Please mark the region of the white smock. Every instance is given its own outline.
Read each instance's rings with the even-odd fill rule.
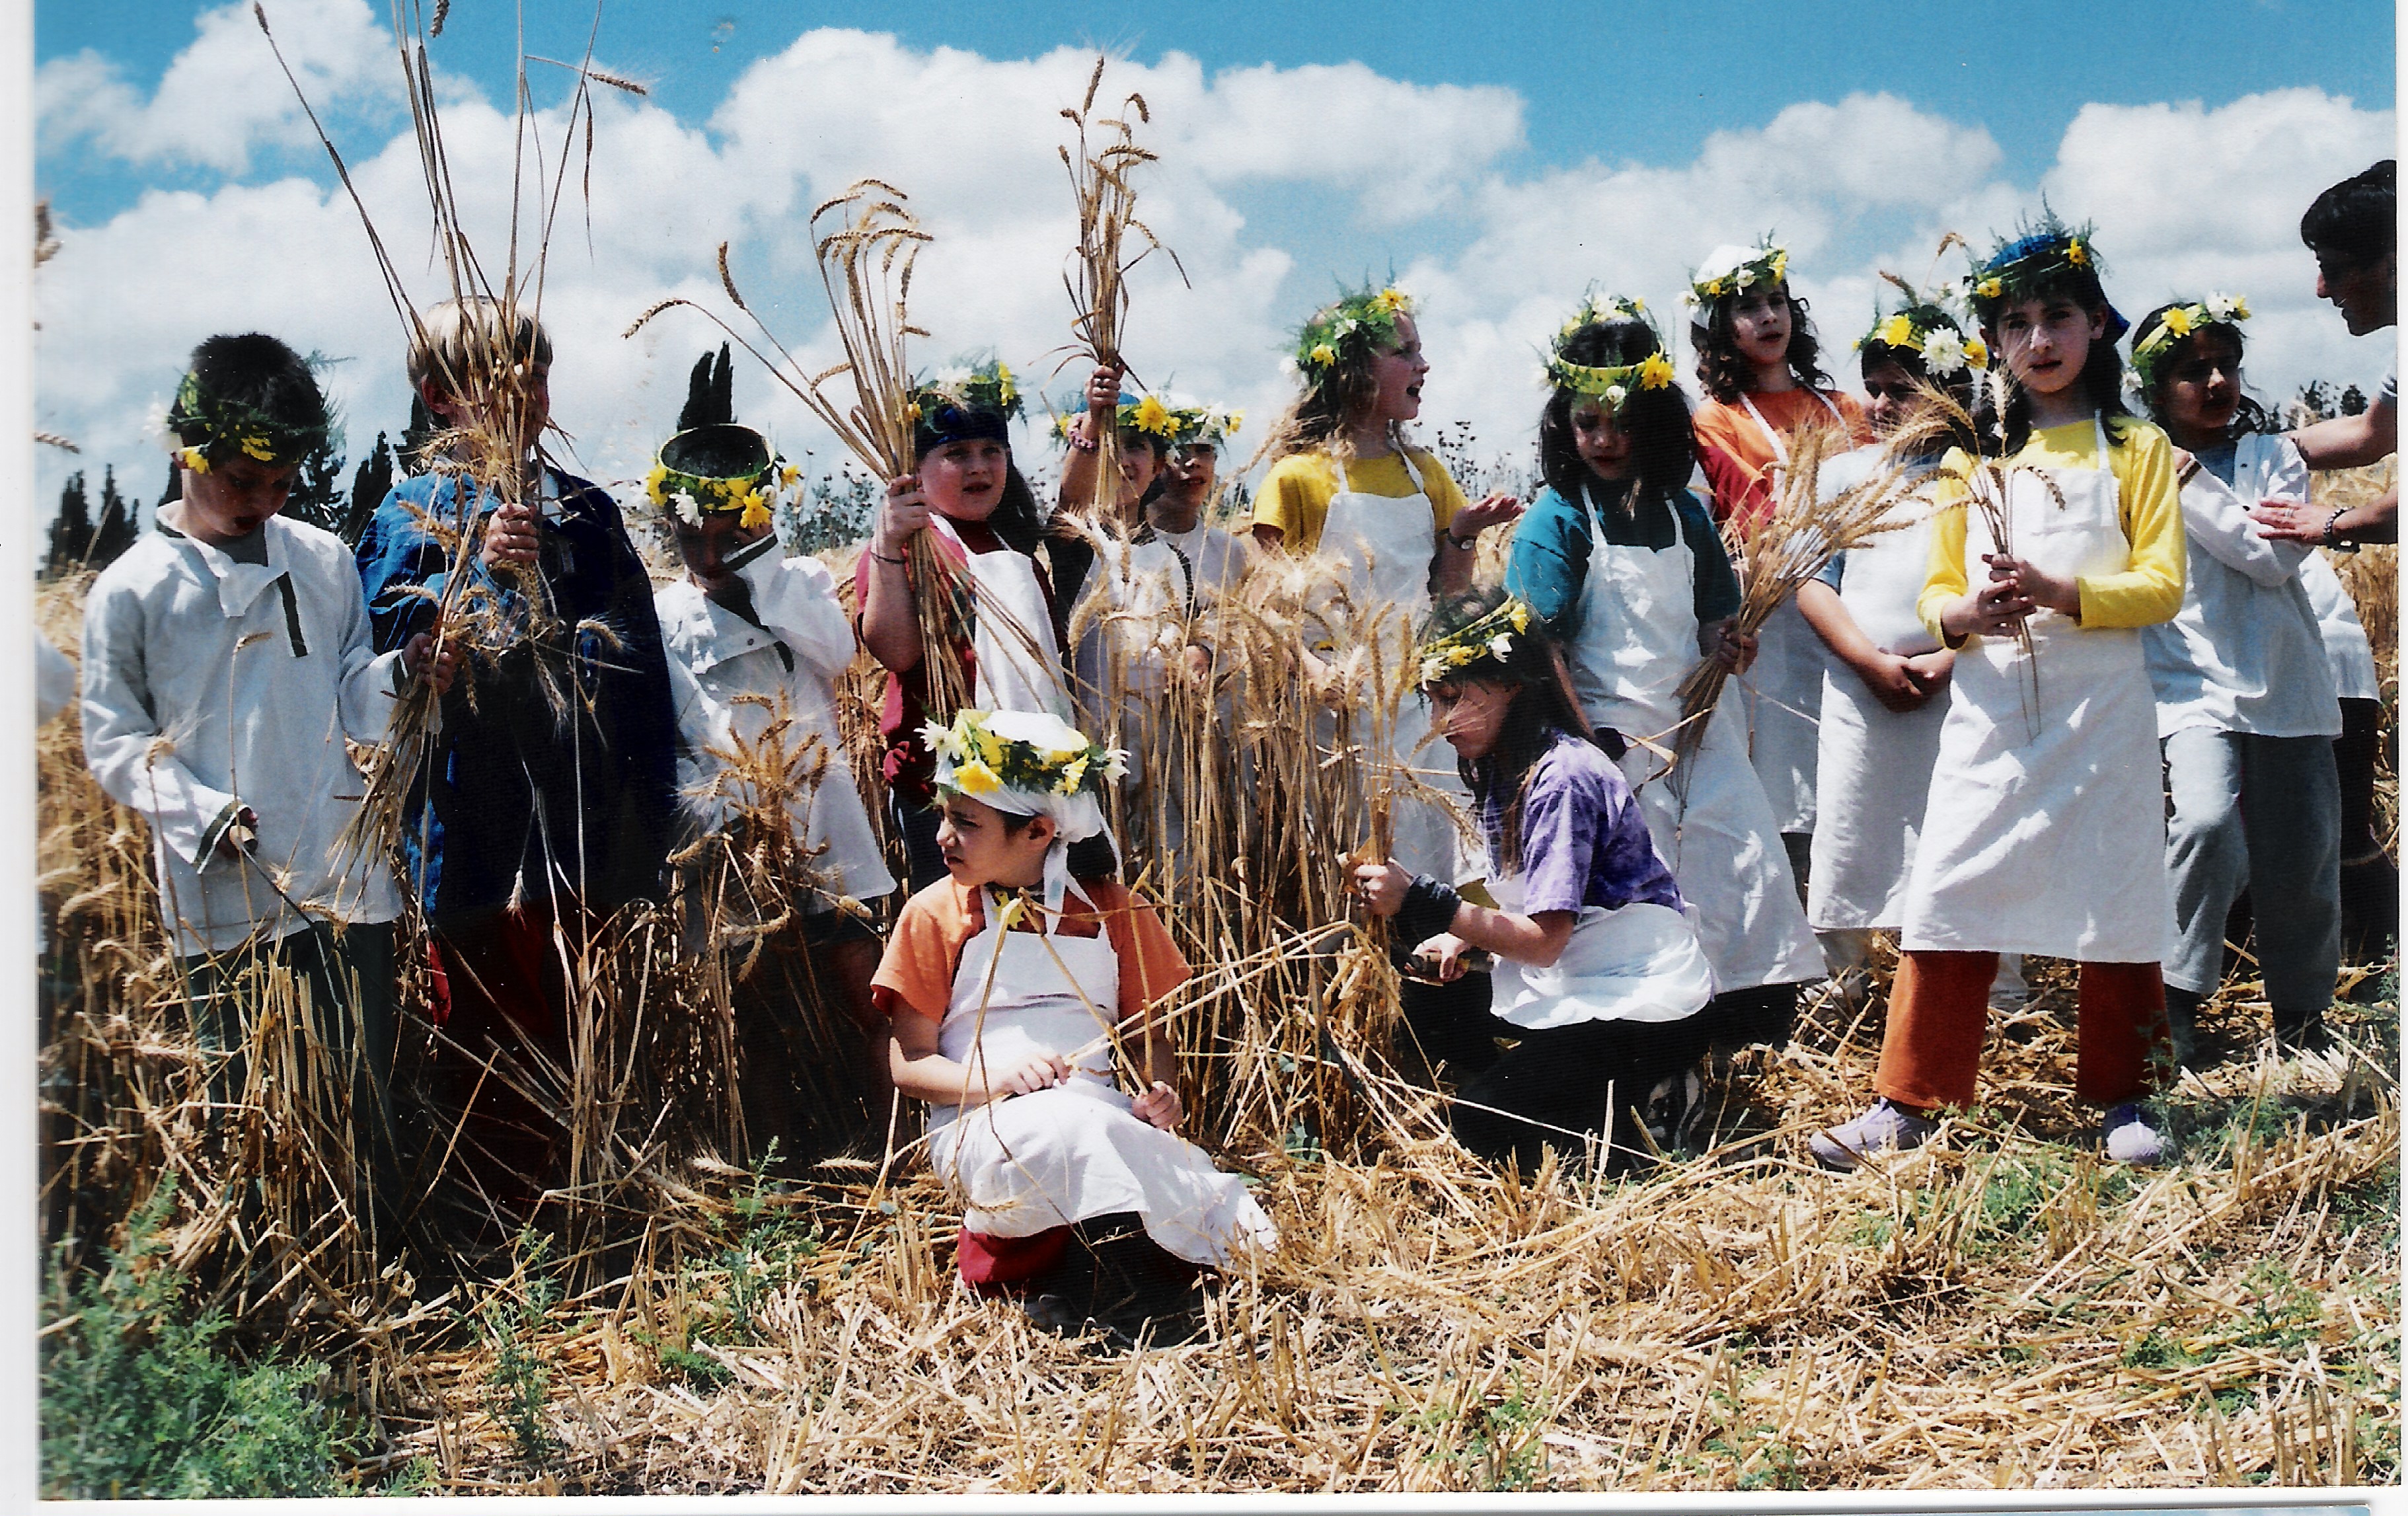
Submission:
[[[400,898],[388,860],[345,848],[340,840],[366,788],[345,743],[383,744],[395,705],[401,652],[379,654],[352,552],[333,534],[276,515],[260,525],[265,563],[248,563],[161,524],[102,572],[87,594],[82,642],[82,720],[86,762],[102,789],[150,822],[173,947],[179,955],[226,951],[254,937],[270,942],[309,924],[295,904],[348,922],[382,923],[399,915]],[[216,847],[245,806],[256,813],[256,843],[249,860],[229,857]]]
[[[2379,673],[2372,652],[2371,642],[2359,620],[2353,600],[2326,553],[2313,551],[2300,565],[2300,576],[2317,622],[2338,699],[2375,700],[2380,697]]]
[[[806,777],[816,767],[820,778],[786,798],[793,831],[811,854],[811,867],[828,880],[831,894],[869,901],[896,888],[852,771],[838,716],[835,685],[853,659],[856,645],[830,569],[811,556],[781,557],[774,549],[738,570],[751,589],[756,625],[683,578],[657,591],[656,606],[665,649],[693,678],[676,681],[680,790],[707,832],[723,828],[741,795],[709,793],[730,755],[756,751],[774,729],[784,758]]]
[[[1902,922],[1906,888],[1950,697],[1945,689],[1911,712],[1895,712],[1883,706],[1854,671],[1834,660],[1825,676],[1817,756],[1818,817],[1812,846],[1807,914],[1817,930],[1895,929]],[[1910,658],[1940,648],[1915,610],[1928,562],[1931,501],[1919,492],[1893,505],[1886,519],[1912,523],[1874,535],[1845,551],[1839,599],[1860,631],[1882,651]],[[1880,454],[1876,446],[1831,460],[1828,494],[1852,485],[1867,462]]]
[[[1112,1083],[1108,1048],[1080,1057],[1066,1084],[971,1108],[935,1106],[929,1115],[929,1151],[934,1172],[964,1201],[966,1229],[997,1237],[1022,1237],[1101,1215],[1136,1211],[1153,1241],[1189,1262],[1218,1266],[1240,1243],[1272,1248],[1277,1233],[1240,1177],[1219,1171],[1200,1149],[1131,1114],[1132,1099]],[[984,900],[985,924],[964,947],[939,1039],[941,1055],[996,1076],[1041,1053],[1070,1054],[1098,1038],[1117,1012],[1119,962],[1107,931],[1090,938],[997,928],[1002,911]]]
[[[1061,656],[1043,587],[1034,559],[1005,545],[988,552],[970,552],[953,523],[940,513],[931,512],[929,525],[964,553],[965,566],[974,587],[972,652],[975,666],[971,703],[974,708],[1051,713],[1067,721],[1074,720],[1073,703],[1065,686]]]
[[[1684,912],[1651,902],[1633,901],[1617,908],[1584,906],[1578,913],[1570,940],[1555,964],[1543,968],[1498,954],[1492,976],[1492,1013],[1520,1028],[1536,1031],[1596,1021],[1670,1022],[1683,1020],[1700,1011],[1715,993],[1714,978],[1695,926]],[[1526,882],[1521,877],[1503,878],[1492,869],[1487,887],[1501,911],[1523,914]]]
[[[1758,630],[1758,652],[1747,675],[1735,680],[1747,727],[1749,753],[1781,833],[1811,833],[1815,827],[1818,811],[1816,773],[1820,707],[1829,658],[1822,641],[1803,619],[1792,594],[1779,603]],[[1785,436],[1769,422],[1743,391],[1740,401],[1767,439],[1774,456],[1766,480],[1776,501],[1791,457]],[[1844,432],[1847,421],[1834,402],[1820,392],[1812,392]]]
[[[2237,443],[2230,485],[2200,465],[2179,491],[2187,549],[2184,602],[2173,620],[2142,629],[2143,643],[2157,707],[2159,737],[2197,728],[2283,737],[2339,735],[2343,725],[2321,632],[2299,570],[2314,551],[2307,544],[2267,539],[2248,512],[2263,499],[2307,499],[2309,471],[2288,438],[2250,434]]]
[[[1177,550],[1190,565],[1196,600],[1201,602],[1214,601],[1233,589],[1252,566],[1254,550],[1251,543],[1217,527],[1209,526],[1200,521],[1185,532],[1176,534],[1155,526],[1157,538]]]
[[[2069,616],[2043,608],[2028,620],[2039,672],[2039,708],[2028,712],[2030,664],[2014,637],[1974,637],[1960,651],[1910,884],[1900,944],[1905,950],[2008,951],[2107,963],[2161,962],[2174,952],[2175,930],[2165,866],[2165,817],[2154,698],[2137,628],[2086,628]],[[2060,509],[2032,468],[2009,471],[2006,505],[2016,554],[2046,573],[2086,578],[2123,571],[2130,558],[2105,430],[2093,419],[2097,466],[2048,468],[2064,503]],[[1969,585],[1988,582],[1984,556],[1998,551],[1980,513],[1968,508],[1965,562]]]
[[[1719,702],[1698,750],[1681,764],[1679,783],[1657,754],[1633,741],[1619,762],[1641,806],[1656,851],[1670,868],[1684,902],[1692,907],[1718,994],[1822,979],[1824,960],[1807,922],[1771,808],[1746,754],[1744,726],[1729,700]],[[1670,749],[1680,717],[1678,685],[1698,658],[1693,552],[1676,518],[1671,546],[1662,549],[1611,543],[1602,528],[1596,530],[1583,592],[1583,625],[1567,651],[1576,693],[1589,720],[1630,738],[1649,737]]]
[[[1386,496],[1353,491],[1343,465],[1333,459],[1338,489],[1329,503],[1315,554],[1333,563],[1356,610],[1376,613],[1377,644],[1383,655],[1397,654],[1401,660],[1386,676],[1392,687],[1411,684],[1418,670],[1412,661],[1419,633],[1432,608],[1428,583],[1437,531],[1435,508],[1409,452],[1397,454],[1417,491],[1410,496]],[[1455,818],[1468,812],[1469,800],[1447,744],[1432,736],[1426,703],[1408,687],[1398,699],[1392,725],[1360,706],[1355,716],[1378,727],[1381,745],[1366,753],[1360,768],[1367,789],[1388,772],[1410,770],[1418,793],[1397,793],[1392,799],[1390,860],[1412,874],[1453,880],[1463,875],[1463,832]]]
[[[1121,746],[1116,734],[1133,724],[1166,688],[1168,663],[1184,644],[1186,613],[1193,603],[1193,575],[1185,556],[1157,535],[1139,539],[1109,538],[1096,555],[1071,623],[1079,630],[1073,663],[1090,731],[1108,746]]]

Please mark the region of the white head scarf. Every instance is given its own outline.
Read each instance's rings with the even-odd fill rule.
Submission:
[[[1063,793],[1058,784],[1039,789],[1003,783],[996,772],[966,751],[947,728],[924,727],[922,735],[937,756],[936,786],[958,793],[1008,814],[1048,817],[1057,829],[1044,859],[1044,904],[1049,912],[1058,911],[1067,893],[1077,888],[1068,872],[1067,851],[1071,845],[1109,832],[1098,794],[1102,780],[1125,773],[1124,754],[1110,752],[1094,783],[1085,782],[1087,765],[1081,762],[1071,793]],[[1088,738],[1052,713],[999,711],[982,715],[968,711],[975,725],[1000,741],[1025,744],[1048,762],[1051,774],[1068,775],[1071,765],[1088,756],[1093,747]],[[1082,889],[1081,897],[1094,903]]]

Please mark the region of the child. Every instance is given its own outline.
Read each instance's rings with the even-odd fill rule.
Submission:
[[[1171,413],[1156,396],[1138,398],[1120,393],[1120,370],[1101,365],[1092,375],[1078,419],[1063,436],[1068,451],[1058,491],[1057,522],[1082,519],[1091,499],[1103,429],[1114,429],[1119,476],[1110,519],[1094,524],[1109,551],[1098,556],[1086,534],[1056,528],[1053,551],[1061,600],[1068,605],[1080,697],[1088,721],[1109,741],[1117,740],[1124,721],[1134,724],[1146,702],[1163,690],[1165,649],[1165,622],[1194,610],[1194,568],[1183,553],[1159,538],[1147,519],[1146,503],[1161,488],[1175,427]]]
[[[1173,403],[1168,408],[1173,430],[1169,455],[1160,486],[1148,506],[1148,517],[1159,537],[1179,551],[1191,568],[1198,604],[1219,599],[1240,580],[1253,561],[1252,543],[1207,522],[1206,515],[1217,493],[1218,452],[1240,429],[1243,415],[1220,408]]]
[[[1786,1044],[1799,984],[1822,977],[1823,968],[1761,782],[1747,760],[1737,711],[1726,700],[1678,772],[1665,773],[1681,718],[1678,688],[1699,657],[1713,656],[1743,672],[1754,651],[1753,640],[1729,632],[1741,593],[1721,540],[1704,508],[1684,487],[1694,460],[1687,411],[1660,337],[1637,302],[1593,295],[1558,333],[1547,370],[1554,389],[1540,420],[1540,466],[1547,485],[1515,531],[1506,587],[1533,608],[1564,649],[1583,716],[1620,761],[1684,900],[1698,910],[1698,930],[1720,992],[1707,1017],[1718,1045]]]
[[[1618,1173],[1641,1148],[1633,1117],[1660,1084],[1678,1088],[1707,1049],[1703,1009],[1713,995],[1713,972],[1623,774],[1593,739],[1561,674],[1557,652],[1529,607],[1492,590],[1443,608],[1421,655],[1420,681],[1440,730],[1456,752],[1487,842],[1492,908],[1463,900],[1443,881],[1380,862],[1357,866],[1354,882],[1370,911],[1396,919],[1402,939],[1440,943],[1441,979],[1457,977],[1465,946],[1495,953],[1493,1015],[1518,1045],[1461,1087],[1450,1116],[1459,1140],[1482,1157],[1535,1170],[1544,1146],[1584,1135],[1604,1137],[1603,1172]]]
[[[381,657],[374,651],[366,605],[338,537],[280,516],[298,470],[334,424],[307,362],[272,336],[213,336],[197,346],[166,420],[179,466],[180,496],[161,506],[155,528],[101,573],[87,595],[83,636],[82,729],[88,764],[103,789],[150,822],[165,923],[187,984],[201,1046],[225,1057],[209,1080],[214,1102],[239,1099],[246,1081],[247,1015],[267,974],[280,966],[307,985],[322,1041],[346,1061],[351,1116],[380,1166],[390,1157],[385,1096],[396,1030],[394,926],[400,901],[387,865],[341,841],[365,784],[345,743],[380,744],[404,682],[423,678],[448,688],[457,657],[422,632]]]
[[[1365,637],[1410,648],[1412,630],[1426,619],[1433,593],[1457,593],[1469,587],[1480,533],[1516,518],[1520,504],[1504,493],[1469,505],[1436,456],[1406,444],[1404,427],[1418,416],[1427,370],[1411,297],[1389,289],[1350,293],[1315,314],[1300,330],[1294,360],[1305,387],[1263,448],[1274,464],[1255,498],[1251,531],[1262,552],[1323,557],[1338,571],[1349,605],[1369,620]],[[1433,770],[1420,751],[1428,737],[1426,713],[1416,700],[1405,699],[1369,769],[1406,770],[1443,798],[1401,797],[1395,806],[1392,859],[1412,872],[1452,875],[1458,832],[1449,811],[1463,797],[1452,770]],[[1318,658],[1307,667],[1321,678]]]
[[[1972,292],[1990,352],[2014,377],[2000,415],[1977,415],[1984,438],[2000,437],[2002,500],[1990,469],[1953,451],[1942,465],[1928,574],[1917,609],[1933,636],[1957,651],[1949,704],[1907,890],[1900,969],[1893,991],[1873,1108],[1811,1142],[1817,1160],[1850,1168],[1863,1153],[1917,1146],[1932,1130],[1931,1108],[1971,1105],[1997,951],[2041,953],[2080,961],[2078,1094],[2106,1108],[2105,1151],[2114,1161],[2156,1163],[2163,1145],[2143,1110],[2163,1027],[2159,963],[2171,930],[2154,708],[2139,628],[2169,619],[2181,605],[2184,552],[2172,453],[2162,433],[2123,411],[2115,339],[2125,326],[2103,294],[2090,236],[2049,220],[2002,248],[1978,271]]]
[[[1893,513],[1903,523],[1835,555],[1820,579],[1799,587],[1797,608],[1835,661],[1824,677],[1816,763],[1818,803],[1808,883],[1808,915],[1831,957],[1838,935],[1897,929],[1901,923],[1907,872],[1922,820],[1955,655],[1925,628],[1914,609],[1928,559],[1928,501],[1918,495]],[[1937,384],[1968,412],[1986,354],[1978,338],[1968,341],[1953,318],[1934,304],[1913,304],[1879,322],[1857,346],[1872,429],[1885,437],[1916,411],[1922,383]],[[1818,492],[1827,499],[1867,481],[1884,465],[1884,448],[1869,445],[1827,460],[1818,474]],[[1928,477],[1943,448],[1897,465]],[[1863,949],[1835,956],[1861,963]]]
[[[855,1133],[812,1131],[792,1100],[798,1083],[814,1087],[820,1112],[851,1105],[864,1124],[886,1114],[877,1090],[883,1082],[882,1058],[863,1060],[869,1044],[831,1048],[800,1014],[804,1000],[817,984],[867,1032],[878,1020],[869,997],[880,941],[864,919],[896,887],[853,779],[838,717],[835,684],[853,662],[856,645],[830,571],[814,557],[783,555],[772,526],[772,502],[792,475],[758,432],[735,424],[726,400],[727,351],[722,349],[715,372],[704,358],[678,433],[662,446],[646,489],[667,517],[686,577],[661,588],[654,600],[667,651],[689,678],[678,679],[681,788],[706,833],[726,831],[739,808],[769,804],[781,810],[817,889],[799,899],[754,902],[754,920],[796,913],[798,927],[771,940],[768,954],[735,990],[743,1123],[753,1153],[781,1138],[787,1157],[818,1158]]]
[[[551,464],[539,444],[550,417],[551,341],[532,316],[483,297],[441,303],[424,316],[408,351],[408,376],[429,412],[443,425],[422,473],[396,485],[368,522],[355,551],[380,647],[396,648],[432,626],[444,596],[456,606],[445,636],[465,645],[466,678],[443,700],[404,820],[406,865],[431,931],[440,1079],[468,1117],[459,1143],[496,1209],[524,1217],[543,1187],[564,1137],[555,1112],[513,1085],[509,1066],[567,1068],[571,965],[584,966],[606,918],[630,902],[661,898],[675,802],[675,715],[649,577],[608,493]],[[524,472],[521,498],[504,502],[488,479],[497,461]]]
[[[2180,944],[2164,964],[2167,1013],[2177,1059],[2192,1062],[2195,1012],[2222,980],[2226,918],[2245,881],[2251,895],[2258,951],[2278,1045],[2286,1050],[2321,1047],[2340,959],[2340,793],[2330,747],[2343,723],[2314,608],[2298,573],[2310,547],[2259,536],[2250,511],[2262,501],[2305,501],[2308,470],[2289,439],[2263,434],[2263,413],[2240,389],[2245,301],[2214,293],[2153,310],[2133,332],[2132,366],[2144,405],[2173,443],[2188,550],[2185,591],[2178,615],[2143,632],[2172,804],[2167,857]]]
[[[1869,439],[1863,414],[1855,399],[1828,387],[1805,303],[1787,289],[1787,252],[1770,241],[1755,248],[1719,247],[1693,275],[1691,342],[1706,400],[1694,418],[1698,462],[1710,487],[1715,519],[1747,534],[1772,509],[1799,433],[1813,427],[1836,427],[1858,443]],[[1805,625],[1793,603],[1784,603],[1764,623],[1758,658],[1739,692],[1752,762],[1763,782],[1794,870],[1805,868],[1816,812],[1814,764],[1825,660],[1821,643]]]
[[[959,1272],[975,1289],[1024,1288],[1040,1323],[1075,1329],[1092,1316],[1134,1334],[1146,1320],[1168,1315],[1195,1266],[1219,1266],[1238,1245],[1274,1246],[1277,1235],[1240,1178],[1217,1172],[1204,1153],[1173,1135],[1182,1114],[1173,1047],[1156,1008],[1189,972],[1150,904],[1112,880],[1072,877],[1068,845],[1101,831],[1100,794],[1122,762],[1051,715],[964,710],[950,728],[924,731],[944,813],[939,839],[948,877],[914,894],[903,908],[875,980],[877,1001],[891,1019],[896,1089],[930,1103],[930,1163],[968,1207],[959,1242]],[[1137,1069],[1143,1091],[1133,1098],[1113,1084],[1114,1053]],[[1093,1247],[1096,1236],[1126,1232],[1133,1222],[1143,1233]]]
[[[940,818],[932,786],[935,761],[919,736],[929,716],[929,679],[907,550],[913,533],[924,528],[968,583],[952,653],[962,672],[969,703],[977,708],[1041,711],[1067,719],[1072,708],[1053,587],[1034,555],[1044,537],[1035,496],[1011,459],[1008,426],[1023,404],[1008,366],[991,361],[922,385],[914,391],[916,472],[889,480],[869,545],[855,565],[857,630],[865,646],[890,675],[878,730],[886,746],[882,767],[905,844],[909,882],[917,892],[945,874],[935,837]]]

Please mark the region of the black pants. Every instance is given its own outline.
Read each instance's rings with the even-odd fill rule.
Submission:
[[[1656,1084],[1696,1065],[1706,1051],[1708,1029],[1702,1013],[1673,1022],[1592,1021],[1541,1031],[1516,1031],[1520,1044],[1461,1086],[1450,1116],[1457,1137],[1470,1151],[1497,1164],[1512,1157],[1526,1174],[1534,1170],[1546,1145],[1569,1156],[1579,1145],[1578,1134],[1609,1133],[1603,1170],[1612,1175],[1647,1150],[1637,1117]]]
[[[2397,869],[2382,851],[2373,828],[2373,790],[2377,757],[2384,739],[2382,706],[2377,700],[2345,699],[2341,702],[2344,731],[2333,743],[2341,787],[2341,884],[2344,961],[2352,963],[2377,962],[2387,955],[2387,941],[2398,935],[2399,890]]]

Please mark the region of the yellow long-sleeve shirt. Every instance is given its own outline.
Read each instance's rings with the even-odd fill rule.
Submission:
[[[1282,549],[1301,557],[1316,551],[1329,505],[1338,491],[1336,474],[1326,452],[1290,454],[1272,466],[1254,498],[1252,524],[1273,526],[1283,532]],[[1386,497],[1408,497],[1417,492],[1412,477],[1399,456],[1391,453],[1350,462],[1346,468],[1351,491]],[[1437,529],[1443,531],[1466,503],[1460,489],[1437,456],[1417,448],[1411,450],[1413,466],[1431,503]]]
[[[2105,464],[2118,482],[2118,520],[2130,549],[2125,568],[2111,573],[2079,578],[2080,624],[2086,628],[2133,628],[2170,621],[2182,607],[2186,551],[2172,448],[2164,432],[2150,423],[2127,419],[2116,425],[2123,441],[2109,447]],[[1935,636],[1948,642],[1939,620],[1947,604],[1969,592],[1966,563],[1968,519],[1963,478],[1971,463],[1962,451],[1952,451],[1941,465],[1925,587],[1918,595],[1917,613]],[[2007,462],[2009,467],[2099,468],[2097,429],[2086,420],[2054,427],[2034,429],[2023,449]]]

